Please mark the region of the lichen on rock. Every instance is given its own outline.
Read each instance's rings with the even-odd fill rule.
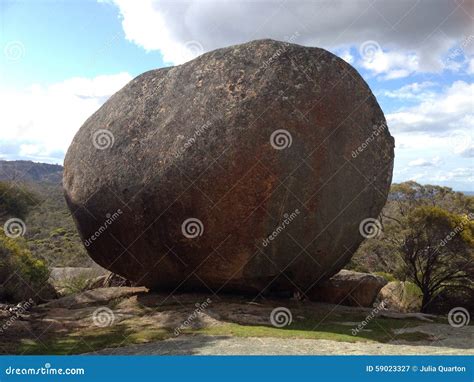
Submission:
[[[363,219],[376,217],[385,203],[391,181],[395,144],[387,128],[383,113],[369,87],[353,67],[328,51],[270,40],[258,40],[209,52],[182,65],[154,70],[141,74],[114,95],[84,123],[75,137],[65,158],[64,185],[66,198],[83,240],[89,240],[88,253],[98,264],[136,283],[157,289],[198,289],[222,291],[256,292],[299,289],[304,291],[338,272],[348,261],[363,239],[358,226]],[[108,218],[119,210],[123,212],[108,225]],[[297,209],[298,215],[284,224]]]

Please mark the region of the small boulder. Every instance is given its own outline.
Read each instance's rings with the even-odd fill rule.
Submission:
[[[352,306],[371,307],[376,299],[381,289],[387,282],[383,277],[371,274],[352,271],[343,269],[331,278],[325,281],[306,293],[311,300],[335,304],[340,304]]]
[[[149,291],[143,287],[110,287],[108,288],[99,288],[82,292],[76,294],[63,297],[38,306],[41,309],[51,309],[56,308],[75,309],[99,305],[103,305],[107,304],[111,301],[129,297],[133,295],[143,294]]]
[[[384,301],[384,306],[389,310],[401,312],[419,312],[421,308],[422,295],[420,291],[416,289],[415,285],[408,282],[392,281],[387,284],[381,289],[378,297],[380,301]]]

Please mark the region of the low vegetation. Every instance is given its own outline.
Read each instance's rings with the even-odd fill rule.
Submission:
[[[0,182],[0,221],[5,222],[9,217],[14,217],[24,219],[31,208],[39,203],[39,197],[24,187],[19,187],[12,183]]]
[[[412,282],[422,292],[421,311],[426,312],[445,312],[454,306],[462,306],[474,310],[474,198],[446,187],[423,185],[413,182],[392,185],[388,201],[379,217],[382,229],[379,235],[364,242],[351,261],[350,268],[366,272],[378,272],[387,276],[388,281],[398,280]]]
[[[0,231],[0,301],[9,301],[14,302],[27,300],[31,298],[38,301],[44,295],[48,295],[50,291],[48,285],[49,270],[44,262],[34,257],[28,249],[24,240],[17,238],[13,239],[6,236],[3,231]]]
[[[87,254],[80,239],[71,216],[64,199],[62,189],[60,184],[48,182],[10,182],[0,181],[0,223],[2,227],[9,218],[18,218],[24,220],[26,227],[26,231],[23,236],[23,240],[19,239],[30,252],[34,258],[42,260],[48,267],[69,266],[90,266],[92,261]]]

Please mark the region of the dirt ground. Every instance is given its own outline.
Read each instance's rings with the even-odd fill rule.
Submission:
[[[219,336],[188,335],[180,337],[152,343],[136,345],[113,349],[105,349],[94,353],[97,354],[134,355],[271,355],[436,355],[463,355],[474,354],[474,348],[461,350],[456,347],[429,345],[421,345],[370,343],[353,343],[325,340],[266,338],[251,337],[246,338]],[[456,341],[465,342],[469,339],[463,339],[458,335],[456,339],[449,342],[454,346]],[[472,345],[474,330],[470,330],[470,345]]]
[[[242,296],[221,296],[198,294],[181,294],[173,295],[150,293],[144,288],[113,287],[97,289],[62,298],[30,309],[17,316],[3,317],[4,324],[0,345],[0,354],[80,354],[84,353],[109,354],[328,354],[474,354],[474,325],[454,328],[448,324],[446,317],[433,317],[431,322],[403,316],[395,318],[379,316],[371,317],[372,309],[285,299],[263,299],[255,300]],[[283,308],[287,310],[291,318],[280,327],[271,319],[274,312]]]

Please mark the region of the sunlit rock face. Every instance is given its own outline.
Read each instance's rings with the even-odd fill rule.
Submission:
[[[98,264],[139,284],[158,289],[195,289],[259,293],[275,290],[307,290],[333,275],[347,263],[363,239],[358,225],[365,219],[376,217],[385,203],[392,175],[394,142],[385,124],[384,115],[369,87],[353,67],[328,51],[269,40],[259,40],[210,52],[182,65],[149,71],[137,77],[114,95],[84,123],[72,142],[65,160],[64,185],[66,198],[89,254]]]

